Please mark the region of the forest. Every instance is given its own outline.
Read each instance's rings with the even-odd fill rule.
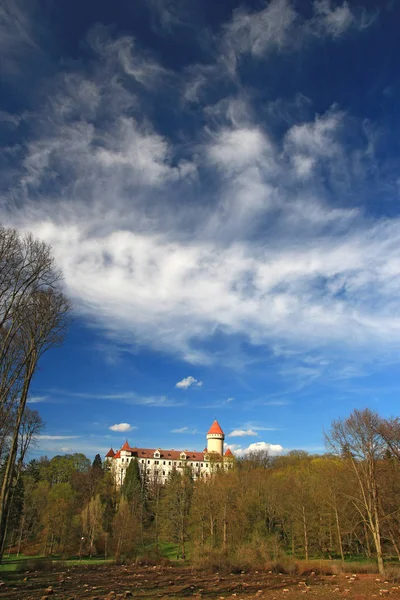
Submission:
[[[148,480],[141,478],[137,460],[130,462],[123,485],[118,490],[112,472],[98,454],[92,462],[82,454],[35,458],[23,466],[13,493],[7,528],[5,551],[30,555],[91,556],[114,557],[120,561],[162,552],[164,544],[175,544],[177,559],[185,559],[194,565],[217,566],[225,562],[231,566],[261,565],[267,561],[289,557],[308,560],[313,558],[375,560],[380,571],[384,573],[384,561],[400,560],[400,516],[398,499],[400,490],[400,422],[396,419],[385,420],[368,409],[354,412],[346,419],[335,421],[326,437],[328,453],[321,455],[311,455],[301,450],[274,457],[262,452],[236,459],[234,468],[227,471],[219,468],[208,478],[194,482],[189,469],[173,470],[165,486],[158,482],[156,475]]]

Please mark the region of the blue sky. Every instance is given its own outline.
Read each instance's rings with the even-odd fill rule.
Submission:
[[[246,2],[198,0],[75,1],[3,0],[0,7],[1,96],[0,117],[0,221],[32,233],[51,244],[74,307],[73,325],[65,345],[45,356],[32,386],[31,406],[39,410],[47,425],[35,453],[84,452],[90,456],[120,447],[127,437],[131,445],[202,449],[210,423],[217,418],[226,433],[226,442],[240,455],[249,447],[270,448],[273,453],[295,448],[323,451],[323,433],[333,419],[367,406],[383,415],[398,415],[400,328],[399,104],[400,5],[393,1],[294,1]]]

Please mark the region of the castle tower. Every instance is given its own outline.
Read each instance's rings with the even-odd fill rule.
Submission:
[[[219,423],[215,420],[209,430],[207,434],[207,451],[210,453],[216,453],[222,456],[223,454],[223,447],[225,435],[220,426]]]

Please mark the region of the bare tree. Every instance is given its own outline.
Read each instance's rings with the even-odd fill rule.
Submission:
[[[377,429],[378,432],[381,436],[386,445],[390,455],[394,457],[396,461],[400,462],[400,420],[397,416],[397,418],[385,419],[380,419]]]
[[[384,575],[384,567],[381,540],[381,524],[377,473],[379,464],[385,454],[385,445],[379,433],[380,418],[377,414],[366,409],[362,411],[355,410],[347,419],[334,421],[331,428],[331,432],[326,437],[328,444],[336,454],[341,455],[346,464],[354,473],[358,482],[359,494],[352,498],[353,503],[359,513],[361,518],[370,530],[374,543],[380,575]]]
[[[9,420],[14,412],[12,430],[10,436],[10,446],[0,493],[0,560],[1,558],[14,474],[18,453],[18,442],[31,383],[41,356],[50,348],[62,344],[67,330],[70,305],[61,289],[61,273],[56,269],[50,246],[35,239],[29,234],[22,236],[15,230],[0,228],[0,409]]]
[[[37,410],[33,410],[26,406],[21,422],[21,425],[19,429],[18,448],[18,466],[17,470],[20,474],[28,450],[31,446],[36,444],[37,438],[45,426],[42,418]]]
[[[26,407],[25,411],[23,415],[19,432],[17,458],[14,470],[14,475],[12,480],[12,484],[10,492],[10,500],[7,512],[5,532],[3,542],[3,550],[4,550],[6,538],[9,531],[8,525],[11,508],[14,502],[15,493],[20,479],[26,455],[30,446],[36,442],[36,438],[40,433],[43,428],[44,423],[38,411]],[[21,528],[21,533],[23,528],[23,522]]]

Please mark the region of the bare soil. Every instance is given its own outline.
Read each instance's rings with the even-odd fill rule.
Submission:
[[[209,600],[263,600],[313,598],[320,600],[344,598],[358,600],[386,597],[400,600],[400,584],[384,581],[377,575],[346,575],[320,576],[312,574],[305,576],[292,576],[261,571],[250,573],[228,574],[209,574],[193,570],[188,567],[161,567],[100,565],[65,568],[46,573],[40,572],[3,574],[0,586],[0,598],[8,600],[113,600],[131,598],[145,600],[156,599],[169,600],[193,598]]]

